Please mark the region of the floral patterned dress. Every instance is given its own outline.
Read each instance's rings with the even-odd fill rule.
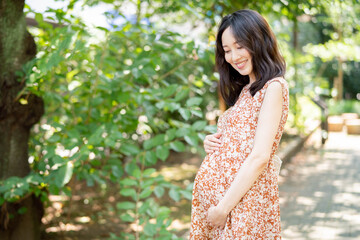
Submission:
[[[196,176],[193,191],[190,237],[191,240],[206,239],[225,239],[258,240],[262,239],[266,240],[281,239],[280,232],[280,214],[278,184],[277,174],[275,168],[273,157],[278,147],[288,115],[289,98],[287,81],[283,78],[275,78],[270,80],[252,97],[249,90],[250,84],[244,87],[236,103],[222,114],[218,121],[218,132],[222,132],[221,139],[221,145],[219,151],[206,155],[200,168]],[[283,102],[281,119],[276,136],[273,143],[272,150],[268,165],[250,189],[228,215],[227,221],[224,229],[213,227],[208,224],[206,219],[208,209],[212,206],[216,206],[222,198],[236,176],[243,163],[252,150],[259,114],[266,90],[270,83],[278,81],[282,87]]]

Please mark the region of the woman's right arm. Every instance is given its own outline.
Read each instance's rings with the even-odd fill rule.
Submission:
[[[204,146],[205,152],[209,154],[210,153],[214,153],[212,152],[218,151],[221,143],[220,136],[221,138],[221,133],[218,132],[214,134],[207,135],[204,140]]]

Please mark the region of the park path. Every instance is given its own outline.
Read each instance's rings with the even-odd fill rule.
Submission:
[[[302,150],[291,159],[281,170],[280,187],[281,220],[282,224],[282,234],[283,240],[335,240],[360,239],[360,135],[348,135],[344,132],[338,133],[331,132],[325,146],[321,147],[319,141],[314,141],[315,137],[320,139],[320,136],[316,133],[309,139]]]

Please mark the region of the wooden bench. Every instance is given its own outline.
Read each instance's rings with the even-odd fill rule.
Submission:
[[[341,132],[343,129],[344,121],[342,117],[338,116],[329,116],[328,119],[328,130],[334,132]]]
[[[347,133],[350,134],[360,134],[360,119],[350,119],[352,120],[348,120],[346,121],[346,125]]]

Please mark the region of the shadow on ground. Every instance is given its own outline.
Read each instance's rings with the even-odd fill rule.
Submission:
[[[296,155],[288,165],[282,170],[281,175],[285,175],[286,181],[280,184],[281,211],[283,239],[288,240],[317,239],[315,240],[327,239],[360,239],[360,178],[358,177],[360,172],[360,136],[353,136],[342,133],[331,133],[328,141],[324,147],[322,148],[310,139],[305,149]]]

